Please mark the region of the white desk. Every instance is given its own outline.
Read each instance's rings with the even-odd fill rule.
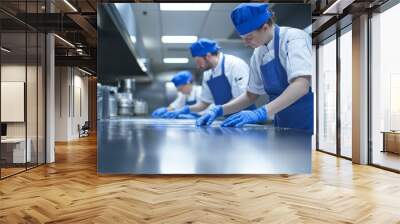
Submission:
[[[7,138],[5,139],[1,139],[2,148],[3,147],[7,147],[6,149],[2,149],[2,151],[10,150],[8,147],[13,147],[12,150],[12,154],[13,160],[12,158],[12,163],[20,163],[31,162],[31,143],[32,143],[30,138],[28,138],[26,142],[28,143],[26,153],[25,152],[25,138]],[[25,161],[25,158],[27,158],[27,161]]]

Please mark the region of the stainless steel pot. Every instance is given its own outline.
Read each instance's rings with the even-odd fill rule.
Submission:
[[[123,79],[119,81],[118,92],[121,93],[127,93],[125,92],[133,93],[135,89],[135,79]]]
[[[124,92],[126,93],[118,93],[118,114],[122,116],[133,116],[135,112],[134,109],[134,101],[132,95],[132,93],[128,93]]]
[[[134,111],[136,115],[144,115],[148,113],[148,106],[146,101],[139,99],[140,100],[135,100]]]

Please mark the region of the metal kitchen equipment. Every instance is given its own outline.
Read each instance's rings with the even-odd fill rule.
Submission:
[[[133,98],[132,93],[127,92],[125,93],[118,93],[118,114],[122,116],[133,116],[134,114],[134,102]]]
[[[139,100],[135,100],[134,108],[135,114],[136,115],[146,115],[148,112],[148,107],[147,102],[141,99],[137,99]]]
[[[99,85],[98,88],[98,100],[97,98],[98,104],[98,118],[103,119],[108,119],[111,117],[117,116],[117,111],[118,105],[116,93],[117,92],[117,88],[118,87],[102,85],[104,86]]]
[[[97,83],[97,118],[98,120],[102,118],[103,104],[103,102],[102,87],[100,83]]]
[[[114,117],[118,115],[118,104],[117,91],[117,87],[110,87],[109,90],[110,90],[109,99],[109,105],[108,103],[109,109],[109,115],[110,117]]]
[[[136,85],[135,84],[135,79],[123,79],[119,81],[118,92],[121,93],[133,93],[135,90]]]

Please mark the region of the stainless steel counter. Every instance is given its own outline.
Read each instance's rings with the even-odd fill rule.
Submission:
[[[219,128],[220,122],[216,122],[210,127],[195,127],[193,120],[136,119],[117,119],[113,120],[98,121],[98,173],[103,174],[278,174],[307,173],[311,172],[311,135],[302,131],[287,129],[277,129],[271,126],[249,125],[242,128]]]

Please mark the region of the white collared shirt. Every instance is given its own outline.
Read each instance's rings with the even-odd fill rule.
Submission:
[[[289,84],[296,77],[303,76],[311,76],[312,72],[312,48],[310,35],[299,29],[287,27],[280,27],[280,40],[279,59],[284,69],[286,70]],[[274,38],[266,46],[264,45],[255,49],[251,58],[250,65],[250,75],[247,90],[250,92],[260,95],[265,94],[264,85],[260,68],[260,66],[269,62],[275,58],[274,51]]]
[[[187,101],[192,101],[196,100],[200,98],[201,92],[202,87],[198,85],[194,85],[193,84],[191,93],[188,95],[186,95],[178,91],[177,96],[177,98],[168,106],[172,108],[177,109],[181,108],[185,106]]]
[[[214,103],[214,99],[208,86],[207,82],[211,77],[215,78],[222,74],[222,59],[225,55],[225,74],[231,86],[233,99],[245,92],[249,77],[249,68],[246,62],[239,58],[235,56],[224,54],[221,52],[219,56],[219,61],[215,69],[211,69],[204,71],[203,76],[202,88],[202,92],[200,100],[207,103]]]

